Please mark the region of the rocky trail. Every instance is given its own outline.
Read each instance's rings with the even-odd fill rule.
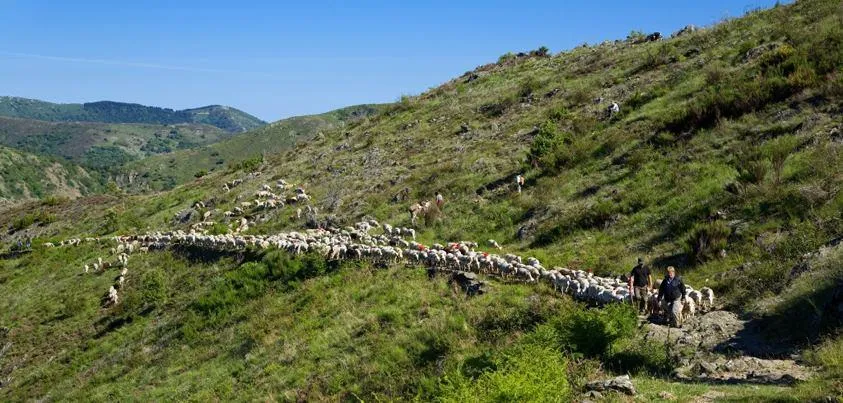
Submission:
[[[667,351],[680,364],[673,374],[677,380],[691,382],[737,384],[743,383],[787,385],[806,380],[813,374],[812,369],[801,364],[799,355],[793,353],[792,348],[764,337],[759,328],[750,320],[740,318],[733,312],[718,310],[693,317],[687,320],[683,328],[671,328],[648,320],[644,325],[646,341],[664,344]]]

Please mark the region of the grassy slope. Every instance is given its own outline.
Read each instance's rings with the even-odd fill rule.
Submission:
[[[105,101],[81,104],[58,104],[38,100],[7,96],[0,98],[0,116],[13,117],[59,122],[76,122],[80,121],[93,122],[118,123],[169,124],[202,123],[214,126],[231,133],[243,132],[265,125],[263,121],[242,111],[230,107],[215,105],[181,111],[135,104]]]
[[[0,146],[0,198],[12,200],[39,198],[50,196],[75,197],[101,191],[103,186],[95,173],[88,172],[82,167],[48,157],[34,155]]]
[[[498,239],[511,251],[524,250],[551,265],[594,267],[599,273],[627,269],[635,255],[646,254],[659,265],[676,261],[691,284],[712,284],[728,306],[744,312],[775,315],[811,291],[810,284],[781,282],[800,255],[841,233],[839,183],[843,160],[831,127],[840,126],[841,59],[843,11],[837,1],[813,0],[752,14],[675,40],[640,45],[608,44],[545,58],[510,59],[478,70],[478,79],[459,78],[416,98],[407,98],[380,115],[351,124],[268,158],[263,175],[225,196],[218,191],[221,183],[246,173],[217,172],[162,194],[131,196],[106,196],[44,208],[66,219],[36,230],[45,238],[169,228],[172,214],[199,199],[216,198],[220,210],[232,207],[236,194],[251,194],[260,184],[280,177],[305,185],[322,209],[343,219],[367,214],[404,224],[406,203],[390,203],[391,197],[407,186],[413,198],[425,197],[442,188],[448,200],[443,221],[421,229],[423,240]],[[100,253],[84,248],[46,251],[3,262],[1,288],[6,296],[0,319],[9,325],[15,348],[0,368],[4,371],[18,365],[2,395],[17,398],[82,392],[75,385],[92,387],[102,399],[109,392],[140,398],[174,394],[197,396],[257,396],[282,399],[340,397],[348,390],[364,397],[466,396],[465,367],[480,362],[494,362],[519,368],[518,349],[569,348],[576,343],[556,331],[566,323],[602,323],[610,318],[592,317],[563,299],[547,298],[544,292],[500,285],[489,295],[466,302],[446,294],[441,283],[428,284],[418,272],[345,269],[317,276],[291,289],[273,273],[241,274],[256,268],[223,260],[202,264],[167,254],[136,255],[129,293],[150,293],[151,312],[136,301],[115,312],[97,310],[96,299],[108,286],[111,276],[78,276],[80,266]],[[840,341],[831,338],[813,361],[826,366],[818,382],[797,389],[722,387],[735,400],[799,400],[839,392]],[[632,354],[646,368],[618,364],[621,354],[612,349],[569,363],[567,373],[573,387],[595,374],[597,362],[615,371],[662,374],[659,360],[648,350]],[[725,258],[686,259],[684,240],[695,233],[719,231],[701,227],[717,209],[727,214],[711,226],[730,226]],[[667,389],[686,399],[704,393],[705,388],[641,376],[638,381],[649,399]],[[288,220],[289,207],[252,228],[256,232],[297,226]],[[591,103],[598,95],[622,103],[622,115],[610,120],[599,117],[604,105]],[[445,347],[441,369],[420,357],[413,346]],[[749,49],[783,39],[789,47],[745,61]],[[527,169],[528,187],[520,198],[505,186],[520,169]],[[42,206],[31,204],[8,210],[0,219],[4,223]],[[762,306],[749,303],[783,292],[794,296]],[[131,316],[132,321],[90,342],[90,336]],[[501,331],[489,332],[483,321],[469,318],[488,318]],[[433,316],[413,310],[425,304],[435,307]],[[808,329],[786,328],[801,338]],[[337,315],[332,320],[318,319],[325,311]],[[754,264],[741,270],[730,270],[744,261]],[[526,164],[531,147],[537,164]],[[483,374],[483,384],[500,385]],[[440,341],[424,338],[432,330]],[[550,371],[559,363],[541,363]]]
[[[372,105],[360,105],[345,108],[317,115],[303,116],[284,119],[266,126],[208,146],[148,158],[128,165],[126,171],[139,173],[142,177],[141,183],[147,184],[154,189],[168,188],[193,179],[195,174],[201,171],[211,172],[221,169],[245,159],[268,154],[276,153],[289,148],[298,141],[307,140],[323,131],[341,127],[347,123],[362,118],[375,112],[379,107]]]

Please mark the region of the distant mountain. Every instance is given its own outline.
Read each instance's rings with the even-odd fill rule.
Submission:
[[[0,146],[0,208],[3,201],[13,200],[36,199],[52,196],[59,196],[73,198],[104,190],[103,182],[98,174],[71,163],[46,156],[40,156]]]
[[[231,133],[243,132],[263,126],[267,123],[238,109],[225,106],[215,105],[177,111],[167,108],[154,107],[137,104],[108,101],[85,103],[58,104],[39,100],[8,96],[0,98],[0,116],[23,118],[54,122],[91,122],[114,123],[170,124],[203,123],[214,126]]]
[[[140,175],[140,179],[134,185],[147,185],[156,189],[165,189],[190,180],[204,172],[215,171],[242,160],[266,154],[274,154],[290,148],[298,141],[310,139],[323,131],[340,128],[347,124],[375,114],[383,109],[385,105],[366,104],[347,107],[316,115],[297,116],[277,121],[263,127],[202,147],[197,147],[166,154],[157,155],[127,164],[125,170],[133,175]],[[215,107],[198,108],[202,110]]]
[[[52,122],[30,119],[6,117],[0,116],[0,144],[27,152],[60,157],[78,164],[101,171],[113,171],[123,163],[152,155],[209,144],[229,137],[233,134],[211,125],[200,123],[159,124],[80,122]]]

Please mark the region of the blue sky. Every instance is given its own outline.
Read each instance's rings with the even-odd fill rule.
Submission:
[[[563,1],[511,2],[482,1],[370,2],[127,1],[84,1],[0,0],[0,95],[15,95],[57,102],[122,101],[180,109],[211,104],[231,105],[270,121],[290,116],[322,112],[348,105],[396,101],[402,94],[417,94],[511,51],[524,51],[546,45],[555,53],[581,44],[625,37],[632,30],[672,32],[687,24],[705,25],[775,3],[769,0],[676,0],[567,2]]]

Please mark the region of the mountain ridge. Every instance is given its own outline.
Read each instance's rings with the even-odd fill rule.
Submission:
[[[15,117],[56,122],[90,122],[113,123],[171,124],[188,123],[205,123],[232,133],[244,132],[265,125],[266,122],[236,108],[220,105],[211,105],[181,110],[131,103],[111,101],[101,101],[82,103],[55,103],[34,99],[10,96],[1,96],[0,101],[0,116]]]

